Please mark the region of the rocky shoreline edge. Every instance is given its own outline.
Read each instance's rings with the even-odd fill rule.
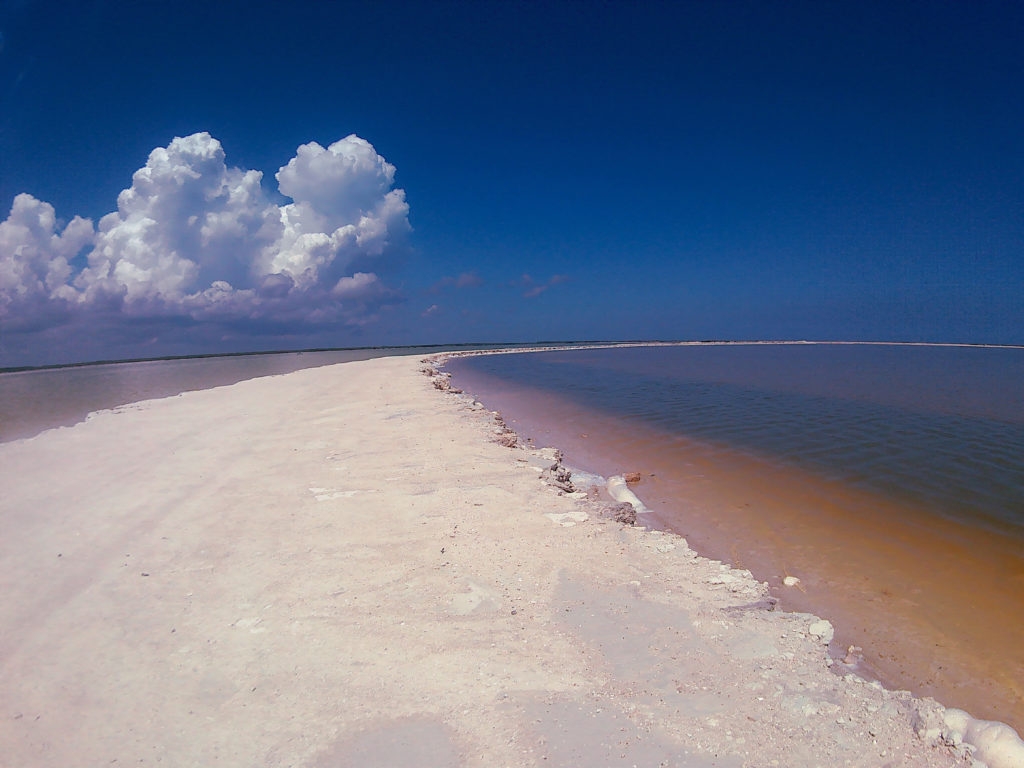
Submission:
[[[716,607],[732,619],[753,625],[760,636],[767,634],[765,625],[777,624],[778,647],[754,649],[754,657],[779,655],[790,661],[805,657],[798,686],[806,691],[831,690],[824,706],[811,695],[796,696],[797,713],[810,722],[824,713],[835,716],[836,734],[848,735],[851,726],[864,725],[858,735],[873,746],[900,741],[902,726],[907,726],[921,743],[956,764],[980,768],[1024,768],[1024,742],[1013,728],[1002,722],[976,719],[963,710],[945,706],[930,697],[917,697],[907,691],[886,689],[879,681],[865,679],[855,673],[858,649],[852,649],[838,662],[828,651],[834,630],[829,621],[810,614],[776,611],[778,601],[770,595],[767,583],[757,581],[751,573],[702,556],[690,549],[685,539],[673,533],[637,527],[637,515],[647,511],[640,499],[628,489],[627,475],[608,478],[603,490],[588,482],[583,490],[572,483],[573,470],[563,464],[561,452],[555,448],[538,448],[523,441],[497,411],[490,411],[472,396],[453,386],[444,365],[449,358],[485,354],[503,354],[503,349],[433,354],[422,359],[421,372],[430,378],[436,391],[459,398],[474,410],[493,420],[493,441],[549,464],[537,466],[540,480],[559,494],[576,499],[581,511],[553,521],[568,527],[594,520],[610,520],[647,538],[659,552],[672,553],[687,564],[681,575],[697,580],[697,584],[718,596],[723,592],[748,599],[748,603]],[[919,764],[900,762],[896,752],[882,749],[878,758],[896,757],[879,765]],[[785,707],[793,715],[793,701]],[[510,349],[510,353],[536,350]]]

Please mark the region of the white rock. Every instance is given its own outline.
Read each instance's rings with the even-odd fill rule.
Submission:
[[[830,622],[826,620],[821,620],[811,624],[808,629],[809,634],[820,639],[823,644],[828,645],[834,637],[834,629]]]
[[[788,587],[792,587],[797,585],[800,583],[800,579],[798,577],[790,576],[786,576],[783,580],[783,584]]]
[[[638,514],[651,512],[632,491],[627,486],[626,482],[622,476],[612,476],[607,479],[606,485],[606,489],[609,494],[615,501],[628,503],[632,505]]]

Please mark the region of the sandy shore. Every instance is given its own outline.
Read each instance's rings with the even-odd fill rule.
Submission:
[[[680,538],[621,525],[601,515],[608,504],[560,491],[541,475],[553,462],[553,452],[510,447],[493,415],[463,396],[439,393],[416,356],[342,364],[129,406],[23,441],[0,445],[0,766],[139,764],[265,766],[923,766],[969,765],[972,741],[991,766],[1017,764],[1013,734],[970,721],[933,703],[866,683],[831,663],[825,647],[832,628],[810,615],[774,611],[763,584],[693,553]]]
[[[623,404],[630,415],[590,407],[542,383],[523,380],[522,369],[533,363],[500,362],[518,373],[513,380],[496,378],[464,360],[446,363],[456,385],[474,393],[488,408],[499,410],[512,428],[538,445],[558,445],[570,465],[613,476],[628,468],[641,471],[643,481],[635,488],[652,512],[644,522],[681,534],[700,553],[746,569],[769,584],[784,610],[820,613],[836,624],[832,652],[843,658],[862,658],[854,672],[967,710],[979,717],[1004,721],[1019,729],[1024,725],[1024,581],[1024,548],[1019,533],[952,521],[927,506],[830,479],[769,457],[733,449],[724,441],[702,442],[636,417],[636,403]],[[800,577],[794,588],[783,585],[786,576]]]

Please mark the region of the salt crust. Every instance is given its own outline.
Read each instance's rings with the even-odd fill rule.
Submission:
[[[918,736],[930,746],[953,746],[959,755],[976,768],[1024,768],[1024,742],[1013,728],[1002,722],[981,720],[960,709],[943,707],[932,699],[915,700],[911,721]],[[633,505],[638,515],[650,513],[650,509],[629,489],[624,476],[611,476],[606,483],[606,491],[613,500]],[[834,626],[827,620],[809,616],[811,620],[806,633],[828,647],[834,636]],[[735,584],[754,580],[749,571],[736,571],[729,568],[730,574],[707,576],[706,583],[710,585]],[[483,352],[452,353],[434,356],[424,361],[436,370],[440,370],[448,358],[481,354],[502,354],[499,349]],[[545,448],[542,457],[547,459],[561,460],[557,449]],[[583,470],[581,474],[587,486],[591,486],[600,478]],[[786,576],[782,583],[788,587],[799,585],[800,579],[794,576]],[[654,546],[663,553],[674,549],[677,544],[658,543]],[[847,679],[880,688],[878,682],[867,683],[849,672]],[[577,347],[549,347],[545,350],[572,349]],[[767,585],[754,582],[760,590],[767,591]],[[650,531],[649,535],[662,536],[661,531]],[[674,537],[685,547],[687,542],[680,537]],[[833,659],[827,659],[827,666],[833,666]],[[727,566],[720,564],[721,569],[726,570]],[[523,350],[509,350],[515,353]]]
[[[863,680],[828,654],[819,617],[785,612],[750,574],[698,556],[680,537],[618,524],[602,515],[607,503],[550,485],[558,452],[521,447],[482,405],[430,382],[415,356],[351,363],[271,377],[98,414],[84,424],[1,445],[0,556],[0,764],[46,766],[118,764],[347,766],[372,764],[454,766],[686,765],[691,766],[965,766],[983,757],[993,767],[1019,765],[1015,733]]]

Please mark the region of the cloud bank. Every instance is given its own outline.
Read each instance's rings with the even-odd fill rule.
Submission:
[[[395,169],[368,142],[353,134],[326,147],[314,142],[303,145],[275,175],[280,193],[291,201],[280,206],[266,196],[262,172],[227,166],[221,143],[206,132],[173,139],[168,146],[154,149],[117,200],[117,209],[96,222],[77,216],[62,224],[53,206],[26,193],[16,196],[7,219],[0,223],[0,332],[9,335],[74,323],[80,326],[98,318],[189,323],[243,324],[256,330],[302,326],[358,326],[371,322],[382,307],[401,299],[374,270],[373,264],[400,250],[410,229],[404,190],[394,188]]]

